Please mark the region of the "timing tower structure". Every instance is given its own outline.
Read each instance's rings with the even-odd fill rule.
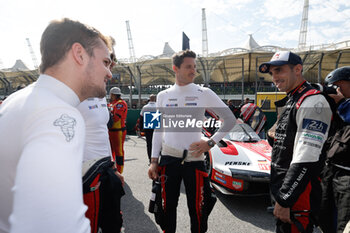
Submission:
[[[202,8],[202,55],[203,57],[207,57],[208,55],[208,43],[207,34],[206,17],[205,8]]]
[[[307,30],[308,24],[308,16],[309,4],[309,0],[304,0],[304,4],[303,8],[302,19],[300,29],[299,40],[298,49],[301,50],[305,49],[306,45]]]

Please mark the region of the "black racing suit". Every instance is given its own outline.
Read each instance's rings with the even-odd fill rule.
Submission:
[[[91,231],[93,233],[99,232],[99,228],[105,233],[116,233],[121,231],[123,221],[122,214],[120,209],[121,205],[121,198],[125,193],[121,181],[112,168],[114,164],[109,156],[100,159],[91,166],[83,176],[83,186],[84,202],[88,207],[86,214],[90,221]]]
[[[342,233],[346,225],[350,220],[350,124],[345,122],[339,118],[333,121],[334,125],[335,125],[334,134],[330,136],[327,142],[329,146],[327,153],[327,161],[322,173],[322,199],[320,215],[320,226],[324,233]],[[349,110],[347,114],[350,114]]]
[[[216,196],[212,191],[210,186],[208,174],[205,170],[204,161],[197,161],[185,162],[181,159],[172,156],[162,155],[159,167],[160,178],[162,190],[164,216],[163,217],[163,222],[160,224],[165,233],[176,233],[176,210],[180,193],[180,188],[181,182],[183,179],[186,192],[187,201],[191,222],[191,232],[195,232],[202,233],[207,231],[208,225],[207,223],[208,217],[216,202]]]
[[[319,92],[312,87],[305,81],[295,89],[288,93],[288,100],[283,111],[280,116],[277,125],[272,153],[271,168],[271,178],[270,187],[273,201],[278,202],[282,207],[291,209],[291,211],[311,211],[311,216],[309,212],[301,214],[307,217],[296,217],[297,220],[307,232],[312,232],[313,224],[310,220],[313,213],[318,212],[321,195],[321,189],[319,176],[324,160],[321,152],[323,144],[327,137],[330,120],[332,114],[328,103],[323,95],[318,94]],[[284,223],[277,219],[276,228],[276,232],[300,232],[295,224]]]

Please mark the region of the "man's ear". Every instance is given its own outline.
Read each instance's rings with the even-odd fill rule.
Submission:
[[[172,68],[175,73],[177,72],[178,68],[177,66],[173,65]]]
[[[72,45],[72,52],[73,58],[79,65],[83,65],[86,59],[85,56],[86,56],[86,52],[84,48],[80,43],[77,42]]]
[[[297,64],[296,66],[295,64],[295,71],[298,72],[302,73],[303,67],[301,64]]]

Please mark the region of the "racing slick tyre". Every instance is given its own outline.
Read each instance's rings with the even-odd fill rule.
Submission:
[[[206,172],[208,173],[209,180],[210,180],[212,172],[212,166],[209,153],[207,152],[206,151],[204,155],[205,157],[204,164]]]

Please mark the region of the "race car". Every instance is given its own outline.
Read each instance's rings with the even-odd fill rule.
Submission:
[[[231,194],[253,195],[266,194],[270,191],[268,186],[270,175],[271,151],[272,149],[266,140],[261,139],[251,127],[241,121],[237,121],[237,122],[231,132],[230,132],[206,154],[205,159],[206,168],[213,186],[219,191],[224,194],[233,195]]]

